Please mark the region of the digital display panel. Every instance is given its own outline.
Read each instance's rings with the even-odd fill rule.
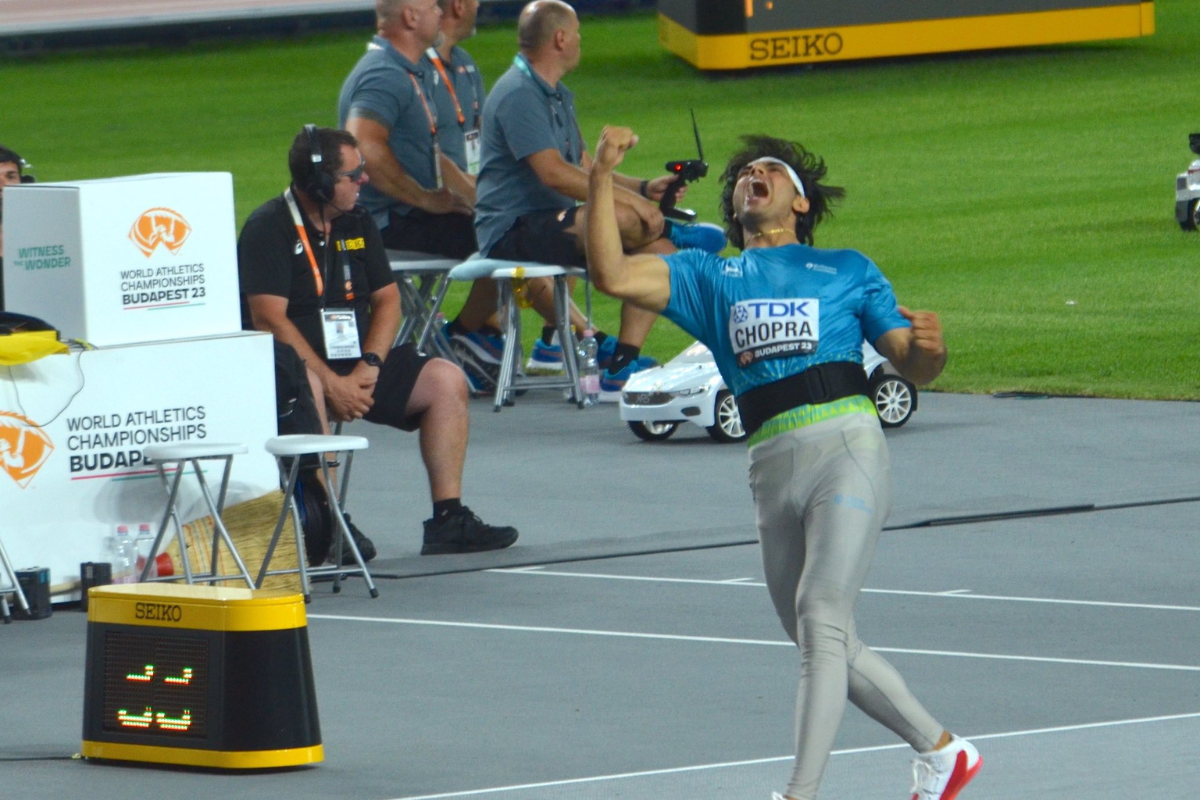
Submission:
[[[205,638],[126,633],[108,630],[104,645],[103,704],[102,729],[107,732],[154,734],[173,737],[203,738],[207,732],[207,703],[209,656],[209,643]]]

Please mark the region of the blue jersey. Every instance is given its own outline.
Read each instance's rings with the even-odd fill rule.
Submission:
[[[736,395],[801,372],[814,365],[836,361],[861,363],[863,339],[873,343],[886,331],[910,325],[899,313],[891,285],[872,261],[855,250],[823,250],[797,244],[779,247],[749,249],[736,258],[723,258],[694,248],[664,257],[670,269],[670,299],[662,314],[711,348],[724,381]]]

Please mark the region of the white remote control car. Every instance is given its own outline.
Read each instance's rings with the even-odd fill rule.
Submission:
[[[620,417],[638,437],[646,441],[666,440],[686,421],[704,428],[717,442],[737,442],[747,439],[735,398],[725,385],[709,349],[701,343],[697,342],[666,364],[636,373],[625,384],[620,403]],[[917,407],[918,398],[915,386],[899,375],[888,361],[868,344],[863,343],[864,369],[869,379],[870,391],[884,427],[898,427],[905,424]]]

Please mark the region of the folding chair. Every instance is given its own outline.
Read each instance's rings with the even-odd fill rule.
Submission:
[[[499,412],[505,403],[510,403],[517,389],[568,389],[571,398],[580,408],[584,408],[584,398],[579,386],[579,370],[570,323],[570,289],[569,278],[586,276],[584,271],[577,268],[497,259],[472,257],[449,271],[450,280],[467,281],[488,278],[498,281],[500,292],[499,305],[505,343],[495,392],[494,411]],[[523,376],[518,374],[518,362],[521,351],[521,309],[518,303],[514,286],[525,278],[553,278],[556,326],[564,358],[564,376]]]

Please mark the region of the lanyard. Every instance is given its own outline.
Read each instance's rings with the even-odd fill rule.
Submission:
[[[566,105],[560,92],[552,91],[547,91],[540,80],[534,76],[532,69],[523,55],[517,54],[513,60],[513,65],[528,77],[542,92],[546,99],[547,107],[554,122],[561,128],[566,139],[566,161],[573,163],[574,142],[554,103],[554,99],[567,110]],[[582,159],[583,139],[582,134],[575,119],[569,115],[580,144],[581,154]]]
[[[283,193],[287,203],[301,243],[310,265],[313,274],[316,292],[324,307],[324,282],[299,209],[296,203],[290,187]],[[351,269],[345,239],[337,240],[336,246],[341,260],[345,292],[345,300],[352,301],[356,298],[353,289]]]
[[[425,52],[439,73],[447,89],[454,104],[458,122],[460,126],[465,125],[466,120],[457,96],[453,82],[449,76],[436,49],[431,47]]]
[[[532,71],[527,61],[521,54],[517,54],[513,60],[513,64],[529,78],[533,79]]]
[[[443,178],[440,158],[441,154],[440,144],[437,137],[437,131],[436,116],[429,106],[424,93],[414,73],[409,70],[408,74],[413,84],[415,92],[420,99],[430,124],[435,185],[440,190],[443,185]]]
[[[284,197],[287,203],[293,220],[296,226],[299,238],[309,262],[313,275],[317,297],[323,300],[324,292],[324,282],[316,261],[313,249],[310,243],[304,223],[290,187],[284,193]]]
[[[413,84],[415,92],[422,104],[430,124],[431,134],[436,138],[437,131],[436,116],[432,111],[426,99],[425,94],[417,80],[415,73],[409,72],[408,75]]]

